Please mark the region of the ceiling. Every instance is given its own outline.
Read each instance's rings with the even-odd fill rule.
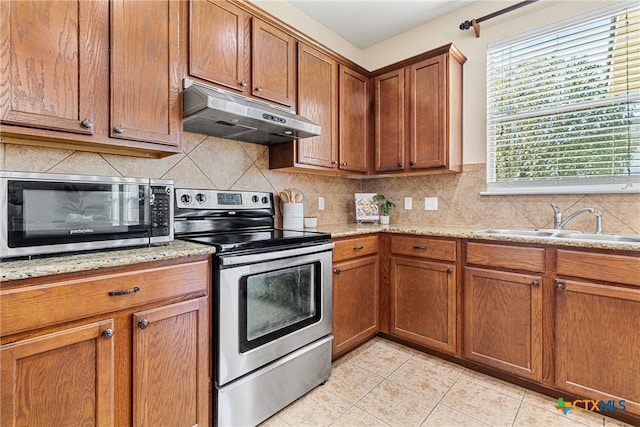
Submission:
[[[363,49],[432,20],[478,1],[466,0],[299,0],[289,0],[290,4],[302,12],[331,30],[358,48]],[[469,17],[461,16],[460,23]]]

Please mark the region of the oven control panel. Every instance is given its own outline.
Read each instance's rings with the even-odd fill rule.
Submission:
[[[219,210],[261,209],[273,207],[273,197],[272,193],[264,192],[242,191],[230,191],[198,189],[175,189],[175,201],[177,209],[196,209]]]

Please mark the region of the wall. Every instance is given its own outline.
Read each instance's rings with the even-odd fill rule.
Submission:
[[[178,187],[194,187],[228,189],[250,189],[276,192],[293,186],[305,194],[306,213],[319,216],[319,224],[354,222],[353,193],[361,191],[382,193],[400,205],[392,214],[392,222],[415,223],[438,225],[461,225],[479,228],[494,226],[533,227],[550,227],[553,214],[548,204],[553,201],[568,212],[583,207],[593,207],[602,211],[605,232],[640,233],[640,195],[486,196],[479,195],[485,188],[485,56],[487,43],[517,34],[537,26],[574,15],[615,3],[611,1],[564,1],[544,0],[481,24],[481,37],[477,40],[472,31],[459,31],[458,26],[462,21],[485,15],[513,3],[500,1],[482,1],[364,50],[360,51],[282,1],[255,2],[274,15],[286,20],[320,42],[369,69],[376,68],[453,41],[469,59],[464,67],[464,170],[463,174],[363,180],[353,180],[269,171],[266,147],[192,134],[185,134],[182,153],[159,160],[26,146],[8,143],[0,145],[0,170],[11,170],[110,175],[160,177],[174,179]],[[439,197],[439,211],[423,211],[423,197]],[[587,230],[594,226],[593,217],[584,215],[571,226]],[[404,196],[413,197],[414,210],[408,211],[402,209]],[[325,196],[327,211],[317,212],[317,197]]]

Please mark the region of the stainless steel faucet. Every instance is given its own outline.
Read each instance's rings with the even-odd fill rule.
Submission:
[[[566,224],[572,220],[579,215],[586,212],[593,213],[596,217],[596,228],[595,233],[598,234],[602,233],[602,213],[591,208],[583,208],[576,211],[571,214],[565,219],[563,219],[563,214],[560,208],[555,204],[551,202],[551,206],[554,211],[554,229],[561,230],[566,226]]]

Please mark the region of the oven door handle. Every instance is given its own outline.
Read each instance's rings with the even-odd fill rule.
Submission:
[[[315,253],[323,252],[332,250],[335,245],[333,242],[321,243],[323,244],[304,246],[280,250],[272,250],[265,252],[256,253],[241,255],[221,255],[219,258],[221,266],[232,266],[236,265],[269,261],[284,258],[288,258]]]

